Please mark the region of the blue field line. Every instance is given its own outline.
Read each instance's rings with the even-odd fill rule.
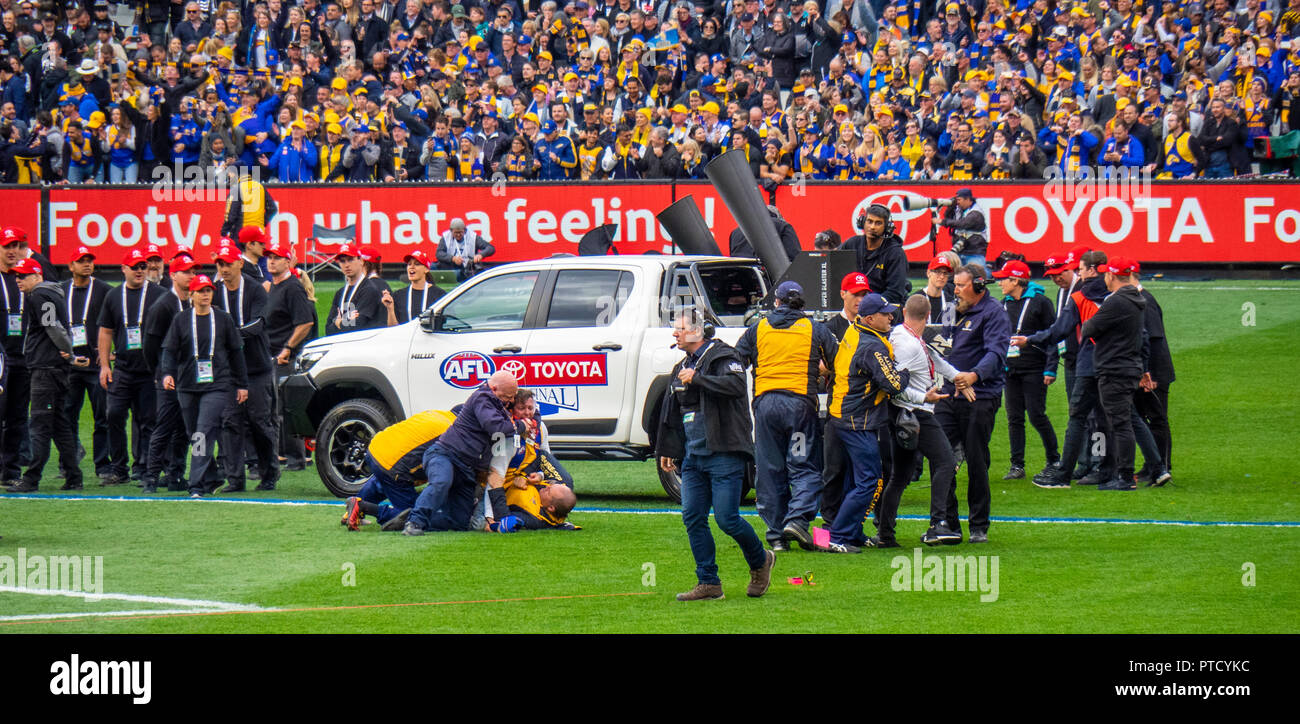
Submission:
[[[265,498],[247,499],[211,497],[197,500],[181,496],[158,497],[148,496],[125,496],[45,494],[41,495],[2,495],[0,500],[47,500],[71,502],[83,501],[205,503],[311,507],[336,507],[342,505],[342,500],[300,500]],[[1195,527],[1233,527],[1300,528],[1300,521],[1209,521],[1105,518],[991,516],[989,521],[1001,523],[1151,525]],[[680,508],[642,508],[576,507],[573,513],[585,514],[680,515]],[[906,514],[897,516],[901,520],[928,521],[929,515]],[[757,512],[743,511],[741,516],[757,518]]]

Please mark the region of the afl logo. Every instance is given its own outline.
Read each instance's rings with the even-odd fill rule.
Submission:
[[[521,384],[525,382],[526,366],[524,361],[520,359],[508,359],[501,363],[501,369],[510,372],[517,380]]]
[[[923,200],[929,198],[914,192],[899,190],[883,190],[875,193],[861,200],[852,211],[850,217],[850,224],[854,229],[854,234],[862,232],[856,226],[856,219],[873,204],[881,204],[890,209],[891,218],[895,225],[895,233],[901,238],[904,249],[912,249],[928,242],[930,225],[926,217],[929,213],[929,209],[904,210],[904,201],[908,198]],[[914,219],[918,221],[914,226],[908,223]]]
[[[464,389],[472,389],[487,381],[490,376],[495,372],[495,365],[490,358],[477,352],[469,351],[455,353],[448,357],[442,364],[440,368],[440,375],[445,382],[453,386]]]

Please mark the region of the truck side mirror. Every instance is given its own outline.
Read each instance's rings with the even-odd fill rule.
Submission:
[[[443,317],[440,313],[436,313],[431,309],[427,309],[418,316],[420,328],[427,333],[433,333],[442,329],[443,325]]]

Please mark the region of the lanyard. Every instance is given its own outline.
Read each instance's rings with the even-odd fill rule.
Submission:
[[[122,303],[123,323],[124,327],[130,327],[128,313],[128,295],[127,297],[128,288],[126,284],[122,284]],[[136,327],[142,326],[145,308],[145,295],[147,288],[143,284],[140,288],[141,298],[139,303]]]
[[[904,324],[904,329],[916,339],[921,346],[922,351],[926,359],[929,366],[929,382],[931,386],[934,382],[935,378],[935,370],[934,363],[927,350],[924,342],[921,336],[917,334]]]
[[[407,302],[408,320],[414,318],[411,304],[414,287],[412,286],[408,287],[408,297]],[[421,307],[420,308],[421,312],[427,308],[427,296],[429,288],[428,284],[422,291]]]
[[[93,286],[94,278],[92,275],[86,288],[86,295],[81,322],[77,322],[73,314],[72,298],[75,288],[74,283],[70,280],[68,292],[67,304],[69,323],[74,326],[80,324],[84,325],[86,321],[91,303],[91,299],[93,295]]]
[[[1065,303],[1069,300],[1075,286],[1079,282],[1077,277],[1071,284],[1069,288],[1058,293],[1064,295],[1058,299],[1056,317],[1059,318],[1061,313],[1063,312]]]
[[[233,313],[237,321],[237,326],[243,327],[244,323],[243,318],[244,280],[243,276],[241,273],[237,295],[237,313]],[[224,284],[222,285],[223,293],[223,305],[228,313],[232,313],[229,302],[228,287]]]
[[[5,283],[0,283],[0,287],[3,291],[6,313],[12,312],[10,305],[10,297],[8,290],[7,277]],[[19,291],[19,307],[16,314],[22,314],[24,306],[25,296]]]
[[[191,312],[192,344],[194,355],[196,361],[200,359],[199,352],[197,334],[197,312],[192,307]],[[210,318],[210,331],[209,350],[207,359],[212,360],[215,353],[215,337],[216,333],[215,314],[210,310],[208,315]]]
[[[1023,301],[1022,307],[1017,324],[1016,330],[1016,334],[1019,335],[1023,325],[1023,321],[1029,305],[1029,298],[1022,296],[1021,300]],[[1009,299],[1004,302],[1004,309],[1009,308]]]
[[[362,284],[366,283],[366,278],[362,277],[355,285],[345,285],[340,301],[339,310],[344,311],[350,309],[349,305]]]

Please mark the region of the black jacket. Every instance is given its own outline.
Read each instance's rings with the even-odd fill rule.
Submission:
[[[1144,320],[1149,340],[1149,355],[1147,369],[1151,374],[1154,381],[1161,386],[1166,386],[1175,381],[1176,377],[1166,336],[1162,309],[1157,301],[1148,290],[1142,288],[1141,293],[1146,303]]]
[[[863,235],[852,236],[841,245],[840,249],[856,251],[857,259],[857,269],[867,276],[872,292],[880,294],[892,303],[902,305],[911,290],[911,283],[908,277],[908,264],[901,238],[894,233],[886,238],[875,251],[868,249]]]
[[[739,453],[752,460],[754,454],[751,417],[748,407],[748,395],[743,363],[732,347],[715,338],[702,349],[694,361],[695,376],[684,392],[674,392],[671,384],[663,401],[656,446],[657,456],[681,460],[686,454],[686,441],[682,408],[699,408],[704,416],[707,444],[712,452]],[[693,356],[688,355],[676,364],[671,371],[670,383],[676,383],[678,374]]]
[[[160,370],[163,345],[175,316],[189,309],[190,305],[188,301],[181,301],[171,289],[166,294],[152,304],[146,313],[143,341],[144,360],[148,368],[153,374],[155,381],[161,385],[163,375]]]
[[[42,282],[29,293],[24,310],[24,326],[27,331],[24,341],[24,355],[28,369],[66,369],[70,366],[60,353],[71,353],[73,349],[69,335],[66,304],[60,287],[55,282]]]
[[[1056,316],[1052,302],[1036,286],[1026,291],[1018,301],[1008,294],[1003,300],[1012,335],[1030,335],[1040,330],[1050,328]],[[1022,373],[1033,372],[1044,375],[1055,376],[1059,355],[1055,344],[1028,344],[1019,350],[1019,354],[1007,358],[1007,370],[1012,373]]]
[[[380,292],[368,279],[360,279],[357,284],[349,286],[345,281],[345,286],[335,292],[326,321],[326,334],[331,335],[387,326],[387,310],[382,304]],[[341,325],[336,324],[340,309],[346,303],[349,315],[345,316]]]
[[[114,370],[138,374],[148,374],[152,369],[146,362],[143,345],[145,316],[157,300],[171,293],[160,286],[147,281],[140,289],[134,290],[127,289],[124,284],[110,290],[101,309],[98,325],[102,329],[107,328],[113,332],[113,347],[109,350],[114,356],[112,366]],[[141,327],[141,350],[129,350],[127,328],[137,326]],[[122,303],[125,288],[126,306],[125,314]]]
[[[271,369],[271,354],[266,331],[265,318],[268,294],[260,283],[250,283],[247,278],[243,278],[242,299],[239,291],[230,292],[223,282],[219,282],[213,297],[213,306],[230,314],[240,332],[248,374],[252,376],[269,373]],[[279,354],[280,349],[276,349],[274,353]]]
[[[98,339],[98,321],[102,306],[112,287],[100,279],[92,277],[90,286],[82,288],[74,287],[72,281],[64,282],[61,286],[67,307],[71,309],[70,328],[85,325],[87,344],[74,349],[75,354],[86,356],[91,360],[89,370],[97,371],[99,366],[97,349]],[[89,304],[87,304],[87,290],[89,290]]]
[[[1081,334],[1095,342],[1094,363],[1098,375],[1106,375],[1140,377],[1146,370],[1146,342],[1144,321],[1146,302],[1141,293],[1134,285],[1122,287],[1108,296],[1094,315],[1082,325]]]
[[[175,316],[164,342],[160,370],[162,376],[173,376],[177,392],[199,393],[243,389],[248,389],[248,380],[240,336],[231,317],[221,310],[213,307],[208,315],[197,316],[192,309]],[[213,381],[209,383],[198,383],[192,326],[197,330],[197,347],[202,358],[208,359],[208,351],[212,350]],[[210,346],[213,323],[215,324],[216,342]]]

